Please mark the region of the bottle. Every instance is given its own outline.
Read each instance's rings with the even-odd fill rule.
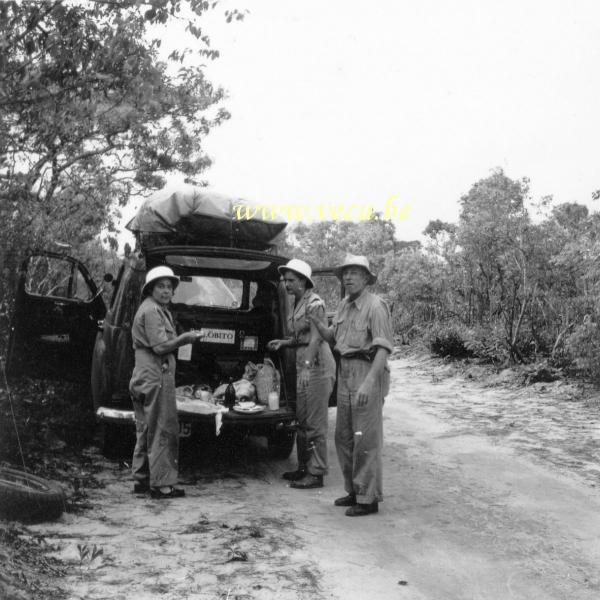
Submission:
[[[236,394],[235,389],[233,385],[233,378],[229,377],[229,383],[225,391],[224,398],[224,406],[230,409],[234,407],[236,400]]]

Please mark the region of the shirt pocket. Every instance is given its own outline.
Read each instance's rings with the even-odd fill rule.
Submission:
[[[163,320],[165,331],[169,340],[174,338],[176,337],[176,333],[175,329],[171,324],[169,319],[163,316]]]
[[[369,335],[367,321],[355,320],[350,323],[350,325],[347,338],[349,346],[358,349],[367,348]]]
[[[334,336],[337,341],[343,333],[345,319],[344,317],[340,318],[333,317],[332,325],[334,329]]]
[[[310,323],[307,318],[305,307],[301,307],[293,316],[293,331],[297,341],[300,343],[308,343],[310,336]]]
[[[307,319],[306,309],[304,305],[298,309],[293,315],[293,320],[297,329],[302,329],[306,327]]]

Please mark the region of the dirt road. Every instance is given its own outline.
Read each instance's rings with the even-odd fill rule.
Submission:
[[[506,600],[596,600],[600,595],[600,491],[595,487],[598,457],[598,405],[578,407],[540,389],[520,391],[485,389],[456,378],[444,378],[430,364],[404,358],[392,362],[393,386],[385,406],[385,500],[378,515],[351,520],[331,503],[343,490],[331,443],[331,474],[322,490],[298,491],[288,488],[279,476],[293,461],[269,462],[259,444],[238,447],[235,457],[207,456],[187,469],[186,499],[161,503],[131,495],[127,467],[108,461],[101,475],[106,487],[88,491],[93,508],[81,515],[66,514],[59,523],[39,525],[37,530],[58,546],[57,555],[71,562],[68,576],[62,583],[70,598],[103,599],[299,599]],[[335,410],[330,411],[332,433]]]

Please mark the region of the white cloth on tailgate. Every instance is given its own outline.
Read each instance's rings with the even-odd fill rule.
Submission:
[[[206,415],[215,414],[215,429],[217,437],[220,433],[222,422],[222,414],[229,411],[226,407],[198,399],[193,399],[186,396],[177,396],[176,399],[178,413],[199,414]]]

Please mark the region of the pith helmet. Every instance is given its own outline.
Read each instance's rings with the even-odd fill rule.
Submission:
[[[345,267],[354,266],[363,268],[368,274],[369,278],[367,284],[371,285],[375,283],[377,279],[377,275],[372,272],[369,265],[369,262],[366,256],[347,254],[342,264],[334,269],[335,274],[341,281],[342,277],[342,271]]]
[[[145,296],[149,295],[153,282],[162,278],[167,278],[171,280],[173,286],[173,290],[175,290],[179,283],[179,278],[174,273],[170,267],[164,266],[159,266],[151,269],[147,272],[144,285],[142,291],[142,295]]]
[[[314,287],[314,284],[311,278],[312,274],[312,270],[309,264],[299,259],[292,259],[285,265],[279,266],[278,269],[279,273],[282,274],[286,271],[291,271],[304,277],[307,281],[307,287]]]

